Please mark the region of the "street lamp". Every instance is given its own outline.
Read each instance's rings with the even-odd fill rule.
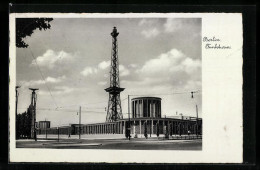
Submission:
[[[128,121],[129,127],[127,129],[129,141],[130,139],[130,127],[131,129],[130,120],[130,109],[129,104],[130,106],[129,101],[130,95],[128,95]]]
[[[151,131],[152,127],[151,129],[152,125],[152,120],[150,115],[150,136],[151,138],[151,133],[152,133]]]
[[[196,109],[196,135],[198,138],[198,108],[196,103],[195,101]],[[193,94],[199,92],[197,91],[193,91],[192,90],[191,95],[192,100],[194,98]]]
[[[16,114],[17,116],[17,111],[18,99],[19,93],[18,92],[18,88],[22,87],[20,86],[16,86]]]
[[[47,141],[47,122],[45,117],[45,124],[44,122],[45,126],[45,131],[46,139]]]
[[[59,127],[57,127],[58,140],[59,143]]]
[[[77,112],[77,115],[79,115],[79,139],[81,139],[81,105],[79,108],[79,112]]]
[[[18,102],[18,98],[19,94],[17,89],[21,87],[22,86],[16,86],[16,107],[15,114],[16,126],[17,128],[17,110]],[[17,138],[17,131],[15,131],[16,133],[16,140]],[[17,129],[16,128],[16,130],[17,130]]]

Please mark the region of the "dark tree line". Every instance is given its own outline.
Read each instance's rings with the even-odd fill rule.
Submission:
[[[16,21],[16,47],[21,48],[27,48],[28,46],[29,45],[24,42],[24,38],[27,36],[31,36],[35,29],[36,31],[37,27],[39,30],[44,30],[52,28],[50,27],[52,26],[48,23],[50,22],[54,19],[50,18],[17,18]]]
[[[31,138],[31,134],[32,118],[32,112],[30,108],[28,108],[27,111],[21,114],[17,114],[16,119],[16,137],[17,139],[26,138],[26,139]]]

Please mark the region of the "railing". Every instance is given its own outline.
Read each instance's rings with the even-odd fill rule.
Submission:
[[[180,135],[182,136],[178,135],[172,135],[174,136],[170,136],[169,139],[172,140],[191,140],[198,139],[202,139],[202,135]]]

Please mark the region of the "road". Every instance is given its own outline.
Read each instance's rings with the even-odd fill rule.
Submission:
[[[150,138],[146,139],[142,138],[136,138],[138,139],[132,138],[129,142],[129,140],[124,138],[122,139],[80,139],[82,140],[76,139],[71,139],[51,140],[40,140],[36,141],[30,140],[17,140],[16,142],[17,148],[42,148],[65,149],[111,149],[132,150],[202,150],[202,139],[192,140],[166,140],[154,138]]]

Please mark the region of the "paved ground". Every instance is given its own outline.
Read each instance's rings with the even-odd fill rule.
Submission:
[[[153,138],[143,139],[145,138],[132,138],[129,142],[129,140],[124,138],[122,139],[80,139],[82,140],[76,139],[71,139],[51,140],[40,140],[36,141],[30,140],[17,140],[16,142],[17,148],[43,148],[64,149],[111,149],[134,150],[202,150],[202,139],[192,140],[168,140]]]

